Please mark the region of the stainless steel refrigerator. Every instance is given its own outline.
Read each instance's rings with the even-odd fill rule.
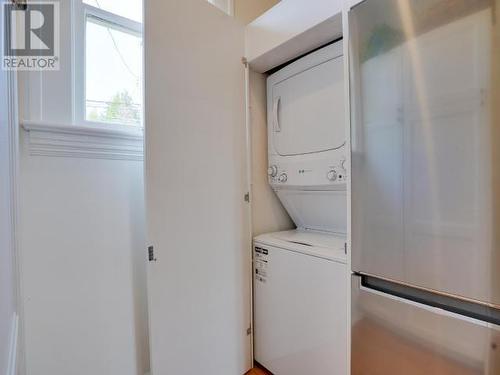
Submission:
[[[352,330],[351,375],[438,375],[500,374],[500,0],[366,0],[349,10],[352,174]]]

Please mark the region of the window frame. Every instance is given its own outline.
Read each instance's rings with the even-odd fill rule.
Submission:
[[[234,0],[211,0],[207,0],[209,3],[216,7],[230,16],[234,16]],[[222,4],[218,4],[221,2],[219,1],[224,1],[226,6],[222,6]]]
[[[104,25],[109,25],[113,28],[143,38],[143,23],[138,22],[111,12],[93,6],[85,3],[81,0],[73,0],[73,20],[72,24],[73,42],[72,54],[73,68],[73,123],[80,125],[94,127],[110,129],[144,129],[144,93],[141,108],[141,114],[142,122],[138,125],[133,125],[116,122],[92,121],[86,119],[86,27],[88,18],[94,18],[96,22],[100,23]],[[144,63],[144,52],[142,59]],[[144,82],[142,84],[144,88]]]

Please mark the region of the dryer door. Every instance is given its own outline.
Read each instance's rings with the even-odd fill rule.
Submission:
[[[272,97],[269,122],[273,133],[272,136],[275,150],[279,154],[285,156],[297,155],[325,151],[341,147],[345,143],[344,86],[343,57],[341,56],[317,64],[304,67],[297,74],[293,73],[284,79],[271,85],[269,92]],[[294,71],[299,63],[305,65],[307,61],[300,60],[291,67]]]

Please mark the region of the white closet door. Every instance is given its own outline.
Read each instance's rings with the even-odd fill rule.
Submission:
[[[149,243],[154,246],[156,261],[149,262],[149,300],[152,375],[237,375],[245,373],[251,366],[251,337],[246,333],[250,324],[251,242],[249,227],[248,203],[243,200],[248,188],[246,177],[245,142],[244,67],[241,61],[244,51],[244,27],[205,0],[147,0],[145,4],[145,42],[146,192]]]

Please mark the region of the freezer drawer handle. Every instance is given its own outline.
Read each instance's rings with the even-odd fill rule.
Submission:
[[[434,293],[430,291],[404,285],[366,275],[361,275],[361,286],[368,290],[373,290],[429,306],[437,308],[457,314],[497,325],[500,325],[500,310],[490,306],[478,303],[472,301],[455,298],[446,295]]]

